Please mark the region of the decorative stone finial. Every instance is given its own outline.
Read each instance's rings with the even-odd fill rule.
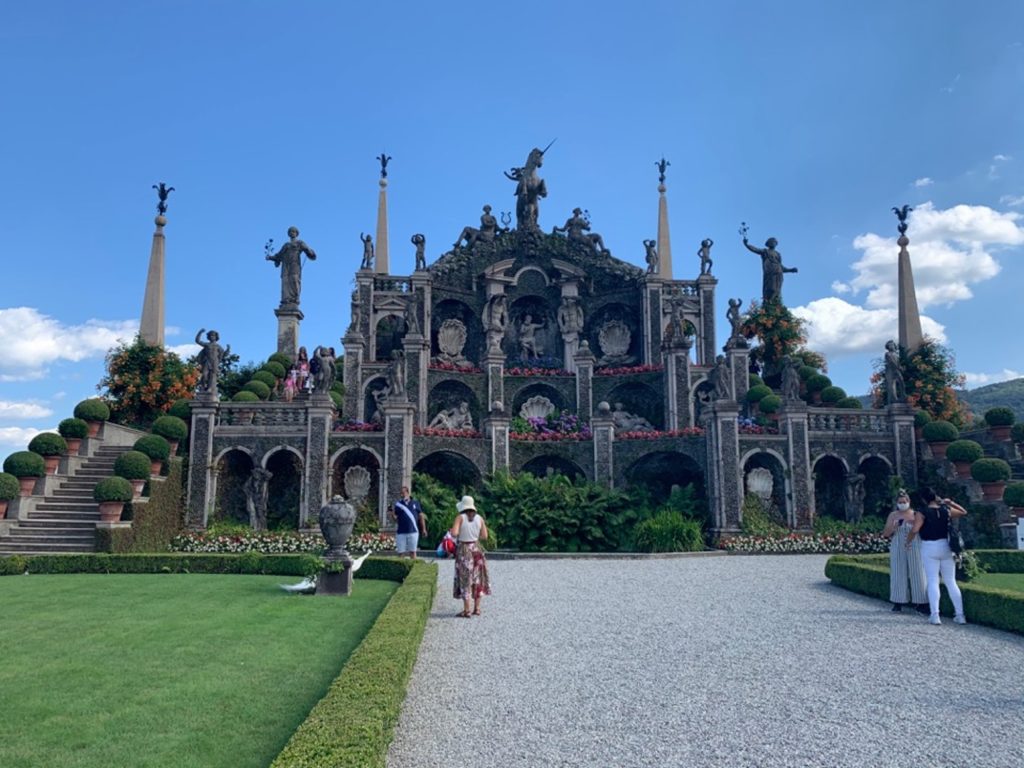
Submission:
[[[170,193],[176,190],[174,187],[167,187],[164,182],[161,182],[157,185],[153,185],[152,188],[158,191],[158,202],[157,206],[158,214],[162,215],[166,213],[167,209],[167,199]]]
[[[387,152],[383,152],[375,158],[380,162],[381,166],[381,180],[387,179],[387,164],[393,158],[385,153]],[[385,186],[383,183],[381,186]]]
[[[659,170],[659,191],[664,192],[663,188],[666,179],[665,172],[667,167],[672,164],[663,157],[655,163]]]

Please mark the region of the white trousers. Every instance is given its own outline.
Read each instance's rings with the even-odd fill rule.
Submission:
[[[955,561],[946,539],[932,541],[926,540],[921,540],[921,554],[927,582],[927,590],[931,616],[939,616],[940,589],[939,584],[940,573],[954,607],[956,616],[963,616],[963,604],[961,592],[955,581]]]

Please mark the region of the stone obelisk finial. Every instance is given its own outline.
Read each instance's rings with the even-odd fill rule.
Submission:
[[[658,275],[665,279],[672,279],[672,262],[666,192],[665,177],[665,170],[671,164],[663,158],[656,163],[659,170],[659,183],[658,187],[659,199],[657,238],[657,251],[659,259]]]
[[[898,329],[899,345],[911,353],[916,351],[923,343],[923,336],[910,259],[907,249],[909,242],[906,232],[908,227],[907,218],[912,209],[908,204],[893,210],[899,220],[898,228],[899,236],[897,243],[900,248],[898,259]]]
[[[381,164],[381,174],[379,182],[380,190],[379,194],[375,253],[376,273],[389,274],[388,233],[387,204],[387,165],[392,158],[383,152],[376,158]]]
[[[153,235],[140,327],[140,335],[146,343],[155,346],[164,346],[165,306],[165,239],[163,228],[167,222],[165,215],[167,208],[167,198],[174,189],[161,182],[153,187],[158,192],[158,215],[155,219],[156,229]]]

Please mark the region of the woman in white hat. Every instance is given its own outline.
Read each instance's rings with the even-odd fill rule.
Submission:
[[[486,561],[483,550],[479,545],[479,540],[488,536],[486,524],[482,516],[477,513],[474,500],[471,496],[464,496],[456,505],[458,514],[450,533],[457,543],[455,558],[455,573],[453,598],[463,600],[463,611],[456,615],[465,618],[469,618],[474,615],[479,616],[482,596],[491,593]]]

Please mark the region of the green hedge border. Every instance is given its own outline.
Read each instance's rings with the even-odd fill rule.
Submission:
[[[964,596],[964,613],[969,622],[986,625],[1024,635],[1024,596],[1017,592],[993,588],[967,582],[959,584]],[[825,576],[838,586],[862,594],[884,600],[889,599],[889,571],[885,556],[862,556],[836,555],[829,558],[825,567]],[[1024,551],[977,551],[980,561],[994,572],[1024,572]],[[945,615],[953,615],[952,605],[943,586],[939,611]],[[996,567],[1004,563],[1008,568]]]

